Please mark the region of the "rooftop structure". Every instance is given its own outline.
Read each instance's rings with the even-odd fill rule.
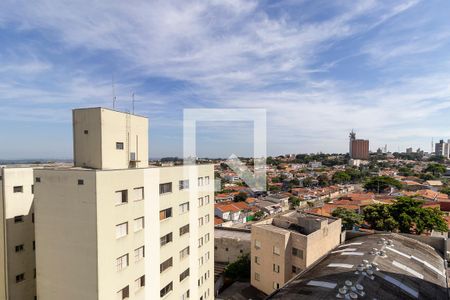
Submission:
[[[306,214],[295,211],[288,212],[259,222],[252,226],[251,273],[251,285],[267,294],[278,288],[294,276],[308,267],[340,243],[341,223],[341,219],[323,217],[311,214]]]
[[[338,247],[327,256],[312,267],[301,273],[266,299],[281,299],[285,300],[304,299],[440,299],[448,299],[447,288],[446,270],[444,266],[444,260],[437,251],[430,246],[411,238],[396,234],[374,234],[355,238]]]

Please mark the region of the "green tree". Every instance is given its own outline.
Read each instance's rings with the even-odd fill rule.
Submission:
[[[363,219],[361,215],[352,210],[346,209],[347,208],[338,207],[332,212],[332,216],[343,219],[342,220],[342,224],[345,229],[352,230],[355,225],[359,225],[362,221]]]
[[[300,199],[298,197],[292,196],[291,197],[290,196],[288,200],[290,204],[291,203],[293,207],[298,207],[300,204]]]
[[[443,213],[437,208],[426,208],[422,207],[424,201],[415,199],[412,197],[398,197],[394,204],[376,204],[368,206],[364,209],[364,219],[372,228],[377,230],[392,231],[397,230],[403,233],[412,233],[421,234],[426,231],[430,232],[433,230],[444,232],[448,231],[447,224],[443,218]]]
[[[333,174],[332,179],[333,182],[339,184],[344,184],[350,182],[352,178],[351,177],[346,171],[338,171]]]
[[[436,179],[436,178],[433,174],[429,173],[421,173],[419,176],[419,178],[425,181],[430,180]]]
[[[391,177],[387,176],[377,176],[371,178],[364,184],[364,188],[369,191],[377,192],[381,192],[385,191],[389,188],[394,187],[398,189],[402,188],[402,184],[397,180]]]
[[[250,276],[250,269],[251,267],[249,254],[245,254],[245,255],[240,256],[236,261],[227,265],[224,271],[225,276],[233,280],[238,280],[245,281],[249,280]]]
[[[446,194],[450,196],[450,187],[445,187],[441,189],[440,188],[440,192]]]
[[[330,181],[327,175],[326,174],[322,174],[317,177],[317,178],[319,186],[323,187],[328,186],[330,185]]]
[[[313,179],[311,177],[307,177],[303,179],[302,183],[304,187],[311,187],[313,184]]]
[[[446,172],[446,166],[438,163],[432,163],[427,166],[427,168],[423,171],[430,173],[431,173],[435,176],[440,176]]]
[[[247,193],[243,192],[239,192],[238,194],[234,196],[234,202],[236,202],[245,201],[248,197]]]
[[[257,211],[254,215],[254,220],[257,221],[261,219],[264,215],[264,212],[262,211]]]

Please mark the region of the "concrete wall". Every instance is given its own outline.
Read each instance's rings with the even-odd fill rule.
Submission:
[[[214,245],[214,261],[217,262],[230,263],[234,262],[241,256],[246,254],[250,254],[251,248],[251,234],[250,230],[235,230],[231,228],[217,228],[217,226],[215,230]],[[237,232],[237,238],[229,237],[222,237],[217,234],[218,231],[233,232]],[[245,239],[238,236],[244,234],[249,236]]]
[[[34,224],[32,218],[34,210],[33,204],[34,196],[32,192],[33,180],[33,168],[4,168],[2,178],[2,230],[2,255],[0,262],[3,266],[2,284],[7,289],[8,299],[33,299],[36,294],[36,283],[34,275],[35,269],[35,250],[33,249],[34,233]],[[24,274],[25,280],[16,284],[16,276],[20,274]],[[23,216],[23,222],[15,223],[14,216]],[[14,186],[22,186],[23,191],[14,193]],[[23,251],[16,252],[15,247],[23,244]],[[5,274],[7,278],[5,282]]]
[[[0,299],[7,299],[7,286],[8,284],[7,279],[6,256],[6,225],[4,205],[3,175],[3,168],[0,168],[0,215],[1,219],[0,220]]]
[[[97,300],[98,283],[97,258],[97,225],[96,188],[95,171],[59,170],[35,170],[35,176],[40,177],[41,182],[36,184],[35,188],[36,202],[35,208],[36,212],[36,231],[37,291],[38,299],[53,300],[74,300],[78,299],[91,300]],[[78,179],[84,180],[84,185],[78,185]]]

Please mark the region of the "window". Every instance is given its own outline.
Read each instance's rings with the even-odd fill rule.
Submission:
[[[179,190],[181,190],[188,189],[189,187],[189,180],[187,179],[185,180],[180,180],[179,183]]]
[[[203,186],[203,177],[199,177],[198,180],[198,186]]]
[[[204,221],[205,219],[205,224],[209,223],[210,219],[210,215],[208,213],[206,216],[205,214]]]
[[[128,202],[128,190],[120,190],[115,192],[115,203],[116,205],[120,205]]]
[[[88,130],[84,130],[84,134],[88,134]]]
[[[279,289],[279,283],[273,282],[273,289]]]
[[[143,288],[145,285],[145,275],[144,275],[139,278],[135,280],[136,288],[137,289]]]
[[[14,219],[14,223],[20,223],[24,221],[23,218],[25,216],[21,215],[18,215],[20,216],[15,216]]]
[[[292,273],[297,274],[301,272],[301,268],[298,267],[293,265],[292,268]]]
[[[35,221],[35,215],[36,214],[32,213],[32,223],[36,222]]]
[[[179,277],[180,282],[187,278],[188,277],[190,272],[189,269],[189,268],[187,269],[180,274]]]
[[[257,240],[255,240],[255,247],[256,249],[260,249],[261,247],[261,242]]]
[[[210,203],[210,196],[208,195],[207,194],[204,198],[204,204],[206,205]]]
[[[210,238],[210,234],[208,232],[205,236],[205,243],[209,242]]]
[[[144,246],[142,246],[134,250],[135,260],[135,262],[137,262],[144,258],[145,256],[145,250]]]
[[[172,236],[172,232],[168,234],[167,234],[164,236],[160,238],[160,246],[163,246],[171,242],[172,242],[173,238]]]
[[[199,248],[203,246],[203,237],[202,237],[198,239],[198,246]]]
[[[254,258],[255,263],[259,265],[260,264],[260,260],[258,256],[255,256],[255,260]]]
[[[24,251],[24,245],[22,244],[18,245],[17,246],[16,244],[15,249],[16,254],[17,252],[21,252]]]
[[[35,182],[41,182],[41,178],[40,177],[36,177],[35,180]]]
[[[189,233],[190,229],[189,224],[188,224],[186,225],[185,225],[181,227],[180,226],[179,232],[180,236],[185,235],[183,234]]]
[[[116,225],[116,239],[122,238],[128,234],[128,222],[124,222],[126,223],[123,223]]]
[[[303,259],[303,250],[295,248],[292,248],[292,255],[300,258]]]
[[[273,246],[273,254],[280,255],[280,251],[279,247],[275,246]]]
[[[13,188],[13,192],[16,193],[23,193],[23,186],[14,186]]]
[[[164,272],[164,271],[173,266],[173,261],[172,257],[168,259],[167,260],[160,264],[160,273]]]
[[[126,287],[122,289],[118,292],[117,293],[119,297],[119,299],[128,299],[129,297],[129,286],[126,286]]]
[[[190,295],[190,291],[188,289],[186,292],[182,294],[180,299],[182,300],[186,300],[189,299]]]
[[[31,185],[31,193],[34,194],[34,185]]]
[[[173,284],[171,281],[169,284],[162,289],[160,291],[160,297],[164,297],[166,295],[171,291],[173,290]]]
[[[162,220],[166,219],[170,217],[172,217],[172,208],[168,208],[164,210],[161,210],[160,213],[160,220]]]
[[[203,224],[203,217],[199,218],[198,219],[198,226],[203,226],[204,222]]]
[[[78,185],[84,185],[84,180],[82,179],[78,179]]]
[[[198,259],[199,262],[199,266],[202,266],[204,263],[204,257],[202,256]]]
[[[205,176],[204,180],[205,178],[205,185],[209,185],[210,181],[210,180],[209,176]]]
[[[25,279],[25,275],[26,274],[22,273],[18,275],[16,275],[16,283],[23,282]]]
[[[172,184],[171,182],[169,183],[163,183],[159,185],[159,192],[160,194],[171,193],[172,191]]]
[[[36,244],[34,240],[32,244],[33,246],[33,250],[37,249],[36,248]]]
[[[189,246],[180,251],[180,260],[185,258],[185,257],[189,256],[190,252],[190,250]]]
[[[180,203],[179,208],[180,212],[178,213],[182,214],[185,213],[189,211],[189,202],[186,202],[181,204]]]
[[[200,197],[199,199],[198,197],[198,205],[199,207],[203,206],[204,203],[203,198],[204,197]]]
[[[205,252],[205,262],[208,262],[210,258],[210,253],[209,250],[206,254]]]
[[[138,187],[133,189],[133,200],[136,201],[143,200],[144,198],[144,187]]]
[[[122,142],[116,142],[116,149],[119,150],[123,150],[124,148],[124,143]]]
[[[144,217],[141,217],[134,220],[134,231],[136,232],[142,230],[144,227],[145,226]]]
[[[116,265],[117,271],[120,271],[127,267],[129,264],[129,255],[127,254],[124,255],[116,259]]]
[[[280,266],[275,264],[273,264],[273,272],[278,273],[280,272]]]

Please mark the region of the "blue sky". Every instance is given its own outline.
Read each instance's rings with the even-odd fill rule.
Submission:
[[[184,108],[263,108],[267,110],[268,153],[272,155],[307,152],[347,152],[347,133],[354,127],[357,136],[370,139],[372,151],[386,143],[391,151],[403,150],[407,146],[422,147],[429,152],[431,139],[450,138],[450,1],[343,1],[313,0],[257,1],[247,0],[178,1],[110,1],[2,0],[0,6],[0,158],[72,158],[71,108],[97,106],[111,107],[112,90],[111,82],[114,75],[119,110],[131,110],[131,92],[136,94],[136,113],[148,116],[150,120],[150,157],[182,156],[182,116]],[[198,130],[197,145],[200,156],[225,157],[231,154],[248,155],[252,153],[252,124],[219,122],[215,124],[202,124]]]

